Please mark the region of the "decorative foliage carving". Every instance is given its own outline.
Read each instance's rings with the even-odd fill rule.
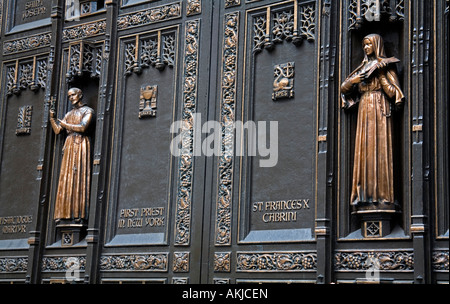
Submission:
[[[241,4],[241,0],[225,0],[225,8],[227,8],[235,6],[239,6]]]
[[[364,271],[373,268],[373,261],[378,261],[378,266],[381,271],[394,271],[398,270],[407,271],[414,271],[414,256],[413,252],[403,251],[367,251],[345,252],[335,252],[335,271]]]
[[[183,82],[183,110],[182,115],[183,127],[182,131],[184,135],[181,144],[181,154],[178,169],[178,181],[179,181],[176,200],[175,237],[174,241],[176,245],[182,245],[186,246],[190,244],[191,226],[192,183],[193,173],[193,116],[196,110],[198,77],[198,65],[200,20],[186,21]]]
[[[315,39],[315,8],[313,4],[309,5],[305,5],[300,7],[300,16],[301,16],[300,20],[301,24],[300,29],[300,35],[308,41],[314,41]]]
[[[0,273],[25,272],[26,272],[28,267],[28,258],[26,257],[3,257],[1,258],[0,259]]]
[[[100,271],[145,271],[166,272],[168,269],[168,253],[154,253],[152,254],[122,255],[116,255],[102,256],[100,259]]]
[[[435,271],[449,271],[449,251],[447,250],[438,250],[433,252],[432,257],[432,266]]]
[[[229,252],[225,252],[227,253],[215,253],[214,258],[214,271],[217,272],[230,272],[231,270],[231,253]]]
[[[272,30],[273,38],[273,42],[282,42],[284,39],[291,40],[294,32],[294,9],[289,9],[279,12],[275,12],[273,18],[273,25]]]
[[[201,0],[187,0],[186,15],[189,16],[199,14],[201,13]]]
[[[99,77],[101,72],[102,56],[103,49],[102,45],[98,46],[81,41],[80,42],[71,44],[69,47],[69,63],[67,68],[66,79],[67,82],[72,82],[76,76],[82,76],[84,72],[89,73],[90,77],[94,78]]]
[[[266,16],[256,16],[253,21],[254,22],[253,31],[253,42],[254,46],[253,50],[256,54],[256,52],[260,52],[264,47],[264,43],[266,38]]]
[[[174,253],[173,270],[175,272],[189,272],[189,259],[190,255],[189,252],[176,252]]]
[[[33,63],[20,63],[19,66],[19,73],[18,84],[20,89],[25,89],[33,84],[33,77],[34,79],[33,70]]]
[[[130,75],[133,73],[133,69],[137,64],[137,60],[136,51],[137,47],[135,42],[125,43],[125,57],[124,61],[125,75]]]
[[[118,17],[117,24],[118,30],[122,30],[133,27],[146,25],[173,19],[181,17],[181,2],[177,2],[175,3],[169,4],[140,11],[128,14],[121,15]]]
[[[6,78],[7,78],[6,82],[6,86],[7,92],[6,91],[7,96],[8,96],[12,95],[15,91],[19,91],[17,90],[16,77],[16,67],[15,65],[13,66],[9,66],[7,67]]]
[[[163,34],[161,31],[153,32],[150,36],[143,37],[136,35],[133,41],[127,42],[125,45],[125,75],[131,75],[133,72],[138,74],[142,72],[142,68],[146,68],[152,66],[162,71],[166,65],[173,68],[175,61],[175,56],[176,34],[173,32],[167,32]]]
[[[78,270],[84,271],[86,264],[86,257],[82,256],[78,257],[68,256],[57,256],[53,257],[43,257],[42,262],[41,270],[44,272],[64,272],[71,269],[73,262],[76,261],[78,265],[77,266]]]
[[[280,43],[285,40],[290,41],[296,45],[300,45],[304,39],[310,42],[315,41],[315,4],[302,4],[298,5],[296,0],[294,2],[294,6],[281,9],[272,9],[272,7],[267,7],[265,14],[258,14],[253,17],[253,52],[255,53],[259,52],[264,48],[270,51],[273,49],[275,43]]]
[[[173,67],[175,62],[175,52],[176,38],[174,33],[170,33],[162,36],[163,42],[162,58],[164,63],[168,65],[169,67]]]
[[[31,128],[32,108],[34,108],[30,105],[26,105],[19,108],[18,119],[16,130],[16,135],[26,135],[31,133]]]
[[[312,252],[285,252],[263,253],[241,253],[243,252],[237,254],[237,272],[288,272],[309,271],[313,271],[317,269],[317,254]]]
[[[188,284],[189,282],[189,278],[172,278],[172,284]]]
[[[46,89],[47,73],[47,66],[48,68],[47,59],[42,58],[38,59],[36,55],[34,57],[26,59],[17,59],[14,65],[10,65],[6,67],[6,91],[7,97],[13,94],[20,94],[21,90],[29,88],[34,91],[36,91],[40,88]]]
[[[50,46],[51,40],[51,36],[52,36],[50,32],[44,33],[23,38],[16,39],[3,42],[3,55],[7,55],[19,52],[27,51]]]
[[[101,35],[106,33],[106,20],[102,19],[94,22],[91,22],[70,27],[63,29],[62,36],[62,41],[71,41],[91,37]]]
[[[231,218],[232,196],[233,162],[233,154],[234,132],[233,125],[235,117],[236,88],[237,76],[238,21],[240,15],[236,12],[225,16],[224,26],[222,80],[221,113],[220,120],[222,128],[225,132],[222,132],[221,145],[221,151],[218,163],[218,191],[216,209],[216,230],[215,245],[231,245]]]

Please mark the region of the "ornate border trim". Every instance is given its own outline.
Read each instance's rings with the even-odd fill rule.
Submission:
[[[218,184],[216,208],[216,229],[215,245],[225,246],[231,244],[231,222],[232,200],[233,160],[233,152],[234,134],[233,125],[235,118],[236,88],[237,78],[237,61],[239,18],[239,12],[235,12],[225,15],[222,57],[223,58],[222,73],[222,90],[220,114],[221,125],[224,130],[221,140],[221,154],[218,161]]]
[[[28,268],[28,257],[3,257],[1,258],[0,259],[0,273],[11,273],[26,272]]]
[[[147,25],[178,18],[181,18],[182,14],[182,6],[181,2],[175,2],[169,4],[135,12],[129,14],[119,15],[117,21],[117,30],[124,30],[130,28]]]
[[[378,262],[380,271],[400,271],[407,272],[414,271],[414,252],[409,250],[391,250],[393,251],[382,250],[378,251],[374,250],[369,250],[367,251],[362,250],[358,251],[337,251],[334,255],[334,272],[352,272],[365,271],[373,269],[373,262],[374,260]]]
[[[200,22],[197,18],[197,20],[187,21],[185,25],[185,40],[184,61],[183,84],[183,99],[182,97],[183,110],[182,115],[183,127],[182,131],[184,135],[182,141],[182,146],[178,170],[178,181],[175,217],[175,234],[174,241],[176,246],[186,246],[190,245],[191,227],[192,182],[193,178],[193,137],[194,117],[197,101],[198,73]]]
[[[129,255],[125,254],[121,255],[103,255],[100,259],[100,263],[99,267],[100,271],[135,271],[158,272],[168,272],[168,267],[169,253],[154,253],[152,254],[135,254]]]
[[[93,22],[86,23],[70,27],[63,29],[62,36],[62,42],[70,41],[90,37],[101,35],[106,33],[106,19],[102,19],[97,21]]]
[[[29,51],[41,48],[50,46],[51,42],[52,36],[51,32],[48,32],[40,34],[17,39],[6,41],[3,42],[3,55],[8,55],[21,52]]]
[[[86,256],[47,256],[42,258],[42,264],[41,268],[42,272],[64,272],[71,269],[70,268],[74,262],[70,259],[78,259],[79,270],[84,271],[86,264]]]
[[[286,252],[237,252],[236,272],[298,272],[317,271],[317,252],[293,251]]]
[[[432,267],[434,272],[448,272],[449,270],[449,250],[434,250],[432,254]]]

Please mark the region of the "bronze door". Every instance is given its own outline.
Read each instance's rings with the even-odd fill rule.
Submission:
[[[354,283],[371,281],[376,260],[377,282],[448,282],[448,105],[448,86],[442,85],[448,77],[448,49],[443,49],[448,33],[448,2],[345,0],[86,0],[54,1],[0,0],[1,76],[0,145],[0,282],[58,283],[63,282],[173,284],[198,283]],[[341,109],[341,84],[364,58],[362,39],[373,32],[383,37],[387,56],[399,58],[397,74],[405,97],[405,107],[393,113],[394,198],[399,209],[387,231],[384,220],[365,221],[352,212],[350,203],[357,111]],[[90,138],[90,162],[87,218],[55,219],[60,174],[73,148],[64,148],[67,138],[82,135]],[[73,108],[67,92],[76,86],[82,90],[84,102],[95,114],[87,131],[55,134],[52,127]],[[75,177],[80,165],[65,170]]]

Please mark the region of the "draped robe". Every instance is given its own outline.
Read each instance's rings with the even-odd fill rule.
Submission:
[[[362,73],[374,64],[366,55],[363,63],[341,84],[342,100],[344,108],[358,104],[358,110],[354,157],[352,187],[350,201],[354,212],[360,212],[378,210],[394,210],[393,152],[392,131],[391,100],[396,104],[403,103],[404,96],[400,88],[398,78],[394,68],[390,65],[374,73],[366,80],[356,85],[350,83],[350,78],[357,73]],[[382,61],[385,57],[383,44],[380,36],[372,34],[364,39],[370,39],[375,49],[376,63]]]
[[[89,139],[85,132],[91,120],[94,110],[85,105],[73,109],[66,114],[63,121],[73,126],[73,130],[67,130],[67,137],[63,148],[63,152],[55,206],[54,219],[82,219],[87,220],[88,216],[89,199],[90,191],[90,153],[91,151]]]

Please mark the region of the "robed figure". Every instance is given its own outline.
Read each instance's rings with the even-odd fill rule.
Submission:
[[[68,97],[73,107],[65,116],[62,120],[55,121],[55,113],[50,110],[50,120],[53,130],[57,134],[64,130],[68,132],[63,149],[63,154],[57,191],[57,195],[55,205],[54,219],[57,221],[64,220],[72,220],[76,222],[87,220],[88,216],[89,199],[90,191],[90,177],[91,173],[90,164],[90,158],[91,150],[89,137],[87,136],[86,132],[94,116],[94,110],[83,103],[82,100],[83,95],[81,90],[77,88],[71,88],[68,92]]]
[[[387,58],[385,54],[383,41],[380,35],[370,34],[363,39],[364,60],[347,78],[341,85],[342,101],[343,108],[347,109],[357,105],[358,107],[353,170],[353,175],[351,195],[351,204],[354,212],[394,211],[393,151],[392,132],[392,108],[400,106],[403,102],[404,96],[400,87],[395,65],[399,60],[393,57]]]

